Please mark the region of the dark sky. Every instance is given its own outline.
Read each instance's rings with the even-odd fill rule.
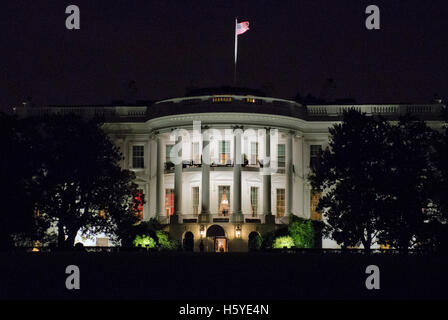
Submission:
[[[448,7],[445,0],[417,1],[299,0],[293,1],[204,1],[200,0],[120,1],[79,0],[31,1],[6,0],[0,3],[0,110],[6,110],[20,103],[29,95],[35,103],[56,104],[106,104],[125,97],[127,84],[131,80],[137,81],[138,99],[158,99],[182,96],[187,86],[204,87],[227,85],[233,82],[234,17],[250,21],[250,30],[239,38],[238,84],[245,87],[260,88],[267,86],[275,97],[292,98],[298,91],[303,95],[309,92],[317,96],[323,93],[336,98],[354,97],[358,102],[428,102],[437,93],[444,98],[448,97],[448,43],[447,28]],[[370,4],[377,4],[381,11],[381,30],[369,31],[365,28],[365,8]],[[81,29],[77,31],[65,29],[65,7],[71,4],[79,5],[81,14]],[[327,78],[334,78],[336,87],[331,94],[321,90]]]

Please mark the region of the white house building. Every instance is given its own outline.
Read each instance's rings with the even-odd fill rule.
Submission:
[[[328,147],[329,127],[339,122],[343,111],[353,108],[371,115],[382,115],[392,120],[405,113],[416,114],[435,127],[441,126],[440,113],[444,106],[439,100],[429,104],[384,104],[376,105],[342,104],[303,105],[294,101],[262,96],[254,91],[217,89],[192,92],[189,96],[148,103],[140,103],[131,105],[89,106],[57,106],[41,107],[23,106],[15,109],[20,116],[41,115],[47,113],[76,113],[87,117],[100,116],[105,118],[103,127],[123,153],[122,167],[136,172],[138,186],[147,199],[143,209],[143,220],[156,218],[167,225],[167,229],[173,237],[199,251],[202,243],[205,251],[247,251],[249,238],[275,229],[288,222],[288,215],[292,214],[307,219],[319,220],[322,216],[315,211],[319,195],[313,193],[307,178],[315,158],[320,149]],[[323,239],[321,246],[326,248],[337,247],[333,241]],[[96,243],[107,241],[101,236]]]

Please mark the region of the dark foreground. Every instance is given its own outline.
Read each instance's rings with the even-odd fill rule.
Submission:
[[[448,299],[448,256],[410,256],[380,255],[366,256],[362,255],[267,253],[219,254],[155,253],[121,253],[0,253],[0,299],[132,299],[181,300],[253,300],[344,299]],[[380,290],[367,290],[365,284],[367,276],[365,268],[369,265],[377,265],[380,270]],[[68,290],[65,285],[68,276],[65,272],[67,265],[77,265],[80,270],[80,290]]]

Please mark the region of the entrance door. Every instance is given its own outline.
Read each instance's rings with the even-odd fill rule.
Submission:
[[[226,252],[228,251],[227,244],[227,238],[225,237],[215,237],[215,252]]]

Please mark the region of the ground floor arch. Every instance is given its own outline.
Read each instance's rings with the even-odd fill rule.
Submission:
[[[213,242],[213,251],[216,252],[227,252],[228,250],[228,241],[224,228],[218,225],[211,225],[207,230],[206,235],[207,239],[212,240]]]
[[[251,251],[255,251],[259,249],[261,245],[261,236],[258,231],[253,231],[249,233],[248,240],[248,250]]]
[[[183,249],[190,252],[194,251],[194,234],[191,232],[189,231],[185,233],[183,241]]]

